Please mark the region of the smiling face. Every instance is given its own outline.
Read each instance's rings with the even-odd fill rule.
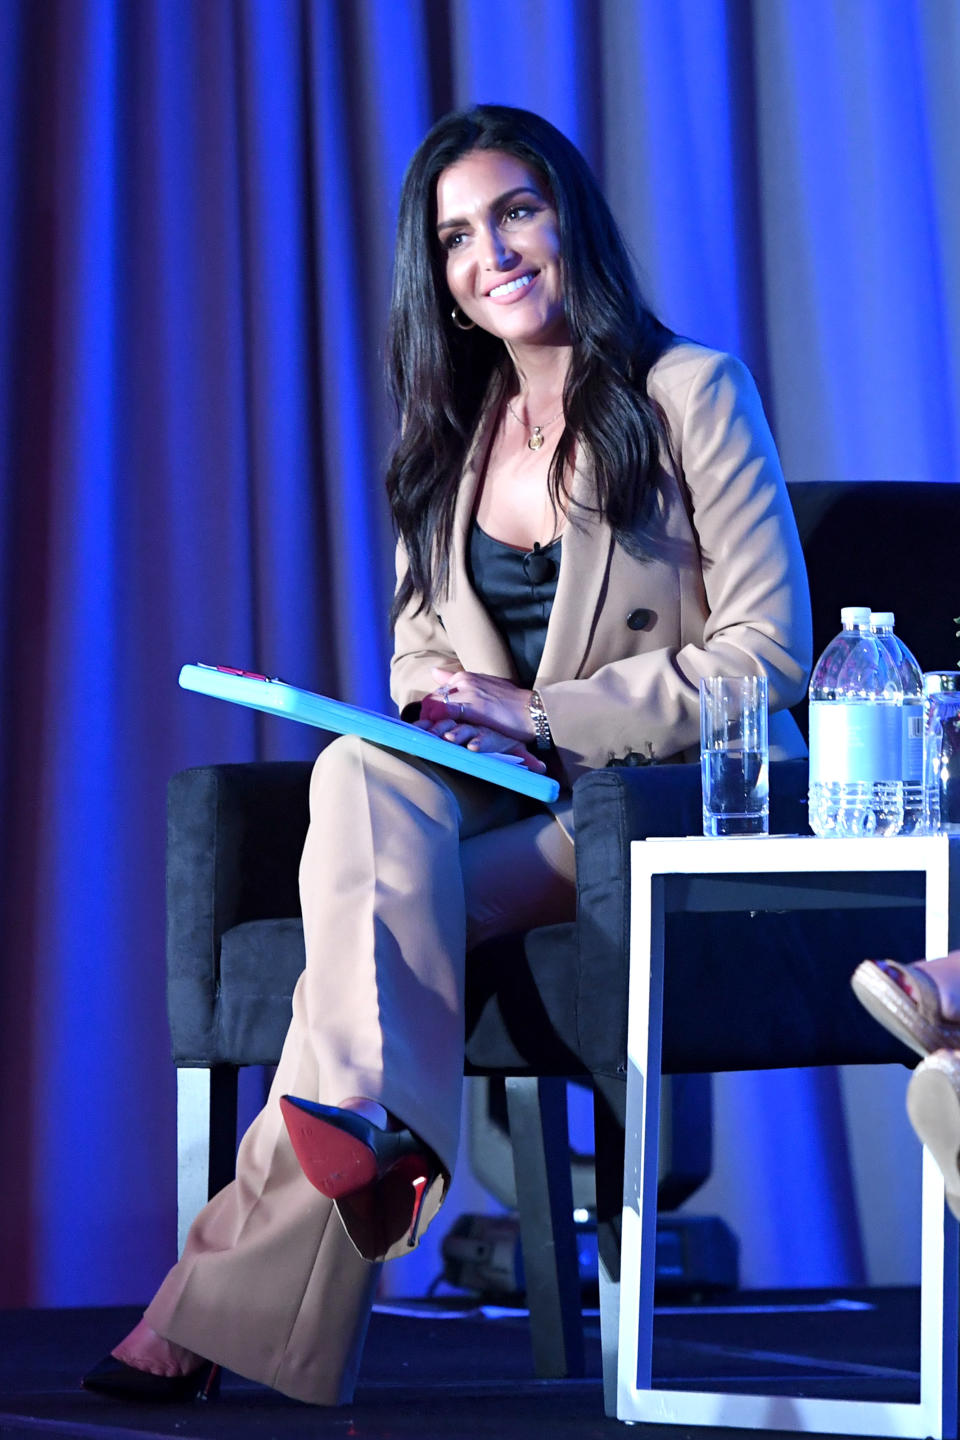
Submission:
[[[441,173],[437,183],[437,234],[445,255],[445,274],[451,296],[467,317],[509,345],[569,343],[562,301],[559,229],[553,202],[542,178],[517,157],[500,151],[471,151]]]

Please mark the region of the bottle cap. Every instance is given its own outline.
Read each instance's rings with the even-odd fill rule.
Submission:
[[[925,695],[931,695],[939,693],[960,691],[960,672],[954,671],[944,672],[925,672],[923,678]]]
[[[883,626],[893,628],[895,621],[895,613],[889,611],[881,612],[877,611],[870,614],[870,623],[872,627]]]
[[[871,614],[869,606],[852,606],[841,608],[841,621],[844,629],[852,629],[858,627],[868,627]]]

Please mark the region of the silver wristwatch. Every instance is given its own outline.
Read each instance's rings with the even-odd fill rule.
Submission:
[[[530,716],[534,727],[536,749],[542,751],[549,750],[552,746],[552,737],[549,723],[540,694],[537,690],[532,690],[528,707]]]

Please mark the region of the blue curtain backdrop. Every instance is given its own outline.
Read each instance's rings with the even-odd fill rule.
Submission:
[[[314,735],[177,691],[178,665],[199,658],[263,669],[366,705],[385,706],[391,542],[380,477],[392,423],[383,391],[381,350],[397,195],[406,160],[432,120],[452,106],[490,99],[540,110],[568,133],[592,161],[628,237],[653,303],[674,329],[741,354],[757,375],[791,479],[957,480],[960,448],[960,9],[955,0],[518,0],[504,13],[479,0],[3,0],[0,4],[0,772],[0,1083],[0,1304],[88,1304],[145,1300],[174,1256],[174,1085],[164,1019],[163,792],[169,774],[193,763],[312,755]],[[832,1074],[737,1078],[722,1089],[717,1182],[745,1243],[745,1278],[776,1284],[859,1278],[865,1250],[856,1220],[841,1084]]]

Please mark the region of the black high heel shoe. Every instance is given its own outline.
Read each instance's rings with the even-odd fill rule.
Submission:
[[[80,1380],[81,1388],[114,1398],[151,1403],[176,1403],[190,1401],[208,1402],[216,1399],[219,1393],[221,1372],[219,1364],[207,1361],[187,1374],[171,1376],[153,1374],[131,1366],[111,1355],[107,1355]]]
[[[322,1193],[335,1201],[351,1197],[383,1180],[389,1180],[392,1192],[409,1185],[412,1195],[412,1214],[406,1233],[408,1247],[415,1247],[427,1189],[438,1172],[438,1164],[410,1129],[383,1130],[359,1113],[288,1095],[281,1097],[280,1105],[294,1151],[307,1179]]]

